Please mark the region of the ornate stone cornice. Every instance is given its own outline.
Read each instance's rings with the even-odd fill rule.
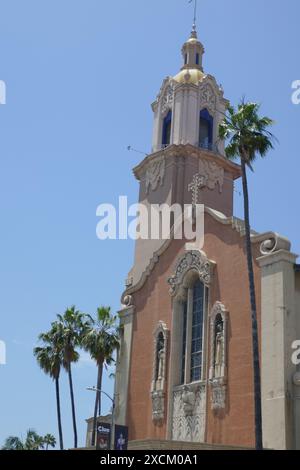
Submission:
[[[241,169],[240,165],[233,163],[220,154],[197,147],[190,144],[178,145],[173,144],[164,149],[158,151],[146,156],[142,162],[133,169],[134,175],[139,182],[144,175],[150,163],[153,163],[159,157],[165,157],[166,161],[172,157],[176,158],[181,157],[191,156],[217,164],[217,165],[233,175],[233,179],[238,179],[241,175]]]

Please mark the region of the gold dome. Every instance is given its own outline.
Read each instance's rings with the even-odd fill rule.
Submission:
[[[174,78],[174,80],[179,83],[187,83],[198,84],[200,80],[201,81],[202,81],[205,75],[199,68],[190,68],[192,69],[183,68]]]

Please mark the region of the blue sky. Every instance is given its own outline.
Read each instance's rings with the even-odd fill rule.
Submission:
[[[47,329],[56,315],[72,304],[92,314],[98,305],[107,304],[117,311],[125,279],[133,258],[133,241],[99,241],[96,237],[96,206],[105,202],[116,204],[120,195],[127,195],[132,203],[137,201],[138,186],[131,172],[142,156],[125,150],[129,144],[148,153],[151,145],[152,113],[150,106],[165,76],[176,74],[181,65],[181,46],[190,33],[193,12],[187,0],[113,0],[0,0],[0,78],[7,84],[7,104],[0,107],[0,214],[1,218],[0,257],[0,338],[7,344],[7,366],[0,366],[0,445],[8,434],[23,434],[31,426],[39,432],[57,434],[54,385],[37,367],[32,352],[38,334]],[[205,47],[204,68],[223,85],[226,97],[234,104],[243,96],[262,103],[262,110],[276,121],[274,132],[279,140],[276,150],[264,160],[257,162],[255,174],[249,176],[253,228],[259,231],[275,230],[291,239],[294,252],[300,253],[298,206],[300,107],[291,103],[291,83],[300,78],[299,55],[299,28],[300,4],[298,0],[253,0],[249,2],[237,0],[199,0],[198,34]],[[96,382],[96,368],[85,355],[74,371],[75,390],[80,444],[84,444],[86,426],[84,420],[92,414],[94,396],[84,389]],[[66,446],[72,446],[72,430],[67,381],[62,377],[63,426]],[[235,214],[242,217],[242,199],[238,194],[241,184],[237,183]],[[112,381],[105,379],[106,391],[112,391]],[[110,404],[104,401],[105,411]]]

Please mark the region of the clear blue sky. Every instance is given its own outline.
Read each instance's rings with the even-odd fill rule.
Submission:
[[[100,242],[96,237],[96,206],[102,202],[116,203],[119,195],[127,195],[132,203],[137,200],[138,186],[130,172],[141,156],[126,151],[128,143],[145,151],[151,150],[152,112],[150,107],[165,76],[175,74],[181,65],[181,47],[191,29],[192,9],[187,0],[0,0],[0,78],[7,83],[7,105],[0,107],[0,211],[1,218],[0,269],[0,338],[7,343],[7,366],[0,366],[0,445],[8,434],[24,434],[27,428],[33,427],[40,433],[57,433],[54,385],[37,367],[32,352],[38,334],[48,328],[55,315],[72,304],[91,314],[99,304],[106,304],[117,310],[126,275],[132,263],[133,241]],[[299,220],[299,135],[300,107],[291,104],[291,82],[300,78],[299,55],[300,0],[253,0],[249,2],[237,0],[199,0],[199,36],[206,49],[204,60],[205,71],[214,75],[224,88],[226,97],[234,104],[245,94],[248,99],[262,102],[264,112],[277,121],[274,131],[279,140],[276,150],[266,159],[257,163],[255,174],[250,176],[252,226],[259,231],[275,230],[289,237],[293,243],[293,251],[300,253]],[[84,356],[74,373],[80,445],[84,444],[86,426],[84,420],[92,414],[94,396],[84,388],[94,384],[96,379],[95,366]],[[72,446],[72,430],[67,382],[63,376],[62,386],[63,426],[66,446]],[[242,198],[236,194],[235,214],[242,217]],[[106,379],[106,391],[112,391],[112,383]]]

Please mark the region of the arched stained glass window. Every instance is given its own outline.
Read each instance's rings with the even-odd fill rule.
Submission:
[[[208,289],[198,278],[193,286],[189,290],[188,299],[183,303],[182,318],[182,338],[180,380],[181,384],[196,382],[202,380],[203,376],[203,351],[205,320],[205,315],[207,311],[208,299]]]
[[[202,352],[203,324],[204,302],[204,285],[198,280],[195,284],[193,290],[193,298],[192,321],[192,334],[191,341],[192,339],[191,350],[191,382],[193,382],[201,379],[202,359]]]

